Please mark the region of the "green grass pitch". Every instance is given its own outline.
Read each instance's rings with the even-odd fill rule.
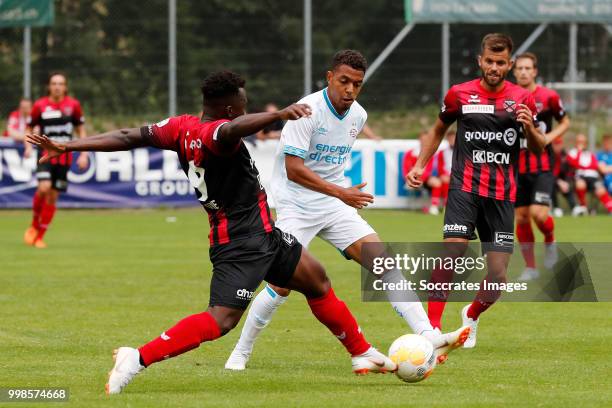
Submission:
[[[424,382],[412,385],[402,383],[393,375],[357,377],[350,372],[350,359],[338,342],[311,315],[302,295],[293,294],[258,341],[248,371],[240,373],[227,372],[222,367],[238,336],[242,325],[225,337],[182,356],[152,366],[136,378],[120,396],[107,397],[104,393],[105,376],[112,366],[111,349],[123,345],[138,346],[155,337],[184,316],[206,309],[211,268],[208,256],[208,220],[199,209],[142,211],[59,211],[48,235],[48,250],[36,250],[23,245],[21,239],[30,217],[27,211],[0,211],[0,387],[69,387],[70,403],[60,405],[80,407],[142,406],[215,407],[282,406],[343,407],[356,406],[451,406],[455,407],[526,406],[609,406],[612,396],[609,367],[612,326],[612,303],[554,304],[499,303],[482,316],[476,349],[457,351]],[[359,266],[344,259],[326,243],[317,239],[310,248],[329,272],[337,294],[344,299],[355,314],[369,341],[385,351],[393,340],[409,330],[386,303],[360,303]],[[439,241],[443,219],[414,213],[370,210],[362,213],[386,241]],[[557,219],[557,240],[612,242],[612,217],[573,218]],[[444,322],[446,328],[458,327],[460,304],[449,304]],[[175,222],[167,222],[167,217],[176,217]]]

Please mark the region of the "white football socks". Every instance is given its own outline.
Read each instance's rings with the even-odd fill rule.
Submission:
[[[421,334],[426,331],[430,330],[434,330],[420,300],[415,292],[410,290],[396,291],[391,291],[387,290],[386,294],[395,312],[406,321],[415,334]],[[396,269],[384,274],[382,278],[384,283],[399,283],[405,278],[400,271]]]
[[[249,353],[252,351],[253,345],[259,334],[269,323],[277,308],[285,302],[287,298],[279,295],[267,285],[255,298],[252,302],[238,342],[234,349]]]

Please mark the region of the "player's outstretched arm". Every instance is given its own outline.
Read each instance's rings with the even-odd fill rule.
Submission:
[[[300,157],[287,154],[285,157],[285,165],[288,179],[302,186],[318,192],[324,194],[338,198],[346,204],[357,209],[361,209],[374,201],[374,197],[370,194],[360,190],[365,187],[367,183],[362,183],[358,185],[347,188],[342,187],[325,180],[304,164],[304,159]]]
[[[150,146],[149,140],[141,134],[140,128],[124,129],[116,130],[93,136],[70,141],[66,143],[61,143],[55,142],[44,135],[26,134],[26,141],[42,148],[47,152],[45,156],[40,159],[40,163],[44,163],[66,152],[77,151],[123,151],[145,146]]]
[[[438,118],[432,129],[428,133],[424,139],[418,159],[413,167],[406,176],[406,180],[409,186],[413,188],[419,188],[423,183],[422,178],[423,172],[428,162],[437,150],[447,131],[450,125]]]
[[[241,138],[254,134],[263,129],[267,126],[279,120],[296,120],[302,117],[310,116],[311,112],[310,106],[306,104],[293,104],[285,108],[276,112],[267,112],[251,114],[246,114],[238,117],[220,128],[218,136],[220,141],[228,146],[235,146]]]
[[[547,143],[546,138],[535,125],[533,113],[529,107],[521,103],[517,112],[517,121],[521,123],[527,140],[527,148],[534,153],[541,153],[546,145]]]

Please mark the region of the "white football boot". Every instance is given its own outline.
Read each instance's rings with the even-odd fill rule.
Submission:
[[[249,360],[251,353],[250,351],[244,351],[234,348],[228,359],[225,364],[225,369],[237,371],[241,371],[246,369],[246,366]]]
[[[534,280],[539,278],[540,277],[540,273],[539,272],[536,268],[526,267],[521,274],[517,279],[519,281],[524,282]]]
[[[370,347],[365,353],[352,357],[352,370],[357,375],[365,375],[369,373],[380,373],[395,372],[397,369],[397,365],[388,357],[373,347]]]
[[[588,209],[584,206],[577,206],[572,209],[572,216],[575,217],[584,215],[588,215]]]
[[[467,312],[471,304],[467,304],[462,310],[461,315],[462,316],[463,326],[468,326],[470,329],[469,335],[467,339],[462,346],[465,348],[474,348],[476,344],[476,339],[478,323],[479,319],[475,320],[467,316]]]
[[[443,364],[447,359],[450,352],[463,346],[470,334],[470,327],[464,326],[452,332],[446,333],[441,333],[439,329],[429,330],[422,332],[421,335],[428,339],[434,346],[438,364]]]
[[[144,369],[145,367],[140,364],[140,355],[138,350],[130,347],[121,347],[113,352],[113,358],[115,362],[114,366],[109,373],[108,381],[105,387],[106,394],[119,394],[125,386],[132,380],[134,376]]]
[[[431,205],[428,210],[428,213],[431,215],[438,215],[440,214],[440,210],[439,210],[438,206]]]
[[[552,242],[552,243],[545,244],[545,253],[544,266],[548,269],[552,269],[556,264],[558,260],[558,254],[556,242]]]

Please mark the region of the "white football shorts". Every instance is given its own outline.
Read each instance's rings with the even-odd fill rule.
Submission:
[[[314,237],[318,236],[331,244],[339,250],[343,251],[356,241],[368,235],[375,233],[374,229],[359,215],[356,209],[347,205],[339,208],[336,208],[328,214],[307,214],[285,209],[277,213],[277,219],[275,224],[278,228],[295,236],[304,247],[308,247]]]

